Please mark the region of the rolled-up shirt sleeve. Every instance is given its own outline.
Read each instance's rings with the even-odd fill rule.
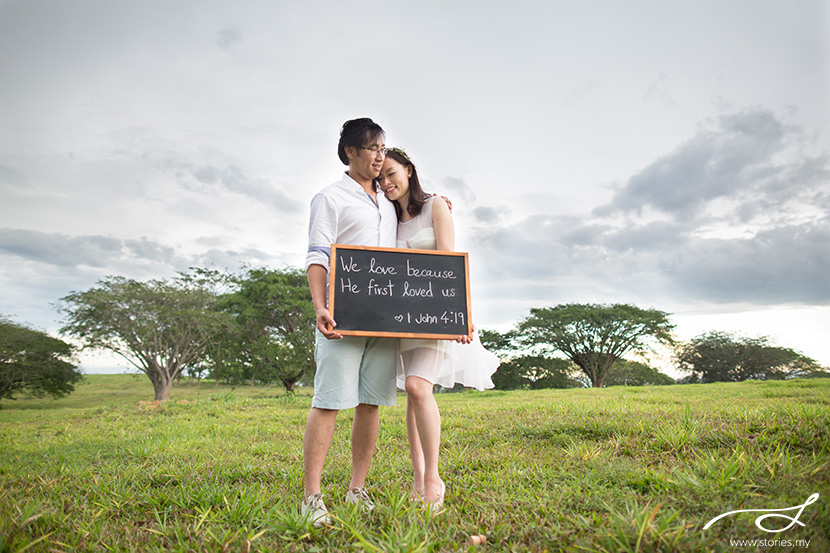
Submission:
[[[313,264],[323,265],[328,271],[331,247],[337,236],[337,210],[334,200],[327,194],[317,194],[312,200],[311,205],[308,248],[305,266],[306,271]]]

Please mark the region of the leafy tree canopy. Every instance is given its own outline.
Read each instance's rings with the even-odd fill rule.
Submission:
[[[253,380],[269,381],[273,378],[279,379],[289,392],[294,390],[296,383],[305,377],[312,375],[314,370],[314,341],[315,315],[305,272],[296,268],[277,270],[262,268],[252,268],[236,279],[237,290],[223,298],[223,307],[235,316],[240,328],[239,352],[250,372],[249,377]]]
[[[54,397],[61,397],[74,391],[74,385],[83,378],[72,358],[73,348],[70,344],[44,333],[10,321],[0,316],[0,399],[15,399],[18,394],[23,393],[37,397],[49,394]]]
[[[516,343],[517,334],[513,331],[502,334],[494,331],[480,330],[479,335],[483,345],[501,358],[501,364],[492,378],[496,389],[514,389],[571,388],[581,385],[570,377],[575,368],[570,361],[545,355],[523,355]]]
[[[797,377],[828,376],[828,372],[814,360],[791,349],[772,345],[769,337],[748,338],[727,332],[712,331],[698,336],[686,343],[678,344],[675,351],[678,369],[690,373],[687,382],[733,382],[751,379],[762,380],[777,380]]]
[[[611,366],[629,353],[647,350],[651,341],[673,344],[671,332],[675,326],[668,320],[668,313],[652,309],[643,309],[626,304],[602,305],[594,304],[565,304],[550,308],[532,308],[529,316],[518,324],[519,342],[542,351],[560,351],[583,371],[594,387],[602,387],[607,373]]]
[[[64,325],[61,332],[79,339],[84,347],[109,350],[119,355],[148,376],[153,384],[156,400],[166,401],[169,397],[173,381],[188,366],[197,364],[203,359],[212,340],[228,326],[229,315],[216,310],[217,288],[224,283],[223,277],[215,272],[196,269],[190,273],[182,273],[171,281],[163,280],[139,281],[118,276],[110,276],[98,282],[96,286],[84,292],[73,292],[61,299],[57,309],[64,315]]]
[[[604,382],[605,386],[625,385],[634,386],[661,385],[670,385],[675,383],[675,380],[669,376],[643,363],[635,361],[631,361],[623,359],[616,362],[612,365],[607,374]]]

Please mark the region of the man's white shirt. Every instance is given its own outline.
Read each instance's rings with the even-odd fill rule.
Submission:
[[[397,217],[393,204],[379,191],[374,199],[361,186],[345,172],[341,179],[323,189],[312,198],[309,228],[309,243],[305,266],[306,270],[313,264],[319,264],[329,270],[330,250],[332,244],[342,244],[381,247],[396,247]]]

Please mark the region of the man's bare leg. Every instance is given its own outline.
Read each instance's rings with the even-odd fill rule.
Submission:
[[[305,497],[321,491],[321,477],[327,454],[333,438],[336,418],[338,411],[312,407],[307,420],[304,437],[304,481]]]
[[[355,409],[352,431],[352,472],[349,490],[359,487],[364,487],[376,446],[379,429],[379,409],[377,405],[359,404]]]

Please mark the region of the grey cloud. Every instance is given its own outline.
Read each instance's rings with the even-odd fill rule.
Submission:
[[[74,236],[6,228],[0,230],[0,267],[13,270],[0,271],[0,313],[17,315],[26,321],[39,321],[42,325],[56,317],[50,305],[73,290],[86,290],[107,275],[118,275],[141,279],[173,277],[177,271],[184,271],[191,267],[213,267],[235,271],[244,263],[253,265],[284,266],[289,260],[285,257],[274,257],[256,249],[224,250],[215,248],[196,254],[183,254],[175,249],[147,239],[124,240],[101,236]]]
[[[475,240],[477,253],[487,260],[487,272],[498,281],[507,276],[521,280],[534,280],[561,273],[562,268],[568,267],[570,251],[567,245],[562,243],[559,239],[563,231],[567,229],[567,222],[552,217],[537,215],[513,225],[496,229],[481,234]]]
[[[284,266],[292,260],[287,255],[277,256],[253,248],[233,249],[212,248],[196,253],[184,253],[172,247],[143,238],[126,240],[100,236],[71,236],[16,229],[0,229],[0,257],[4,266],[15,265],[17,277],[13,283],[5,283],[6,290],[19,290],[22,295],[44,298],[43,302],[52,301],[56,294],[65,294],[69,289],[92,286],[97,279],[113,274],[142,279],[149,278],[168,278],[191,267],[214,267],[224,270],[236,271],[243,265],[266,266]],[[7,277],[0,272],[0,284]]]
[[[193,266],[217,266],[234,270],[242,264],[272,264],[276,262],[283,264],[283,259],[257,249],[245,248],[239,250],[211,248],[197,254],[183,254],[175,248],[144,238],[136,239],[123,239],[100,236],[75,236],[26,230],[0,228],[0,252],[21,262],[34,262],[66,269],[86,267],[112,274],[124,274],[128,276],[139,277],[151,272],[159,276]]]
[[[242,264],[254,266],[259,266],[263,265],[274,266],[277,258],[272,254],[267,253],[257,249],[247,248],[239,250],[224,250],[215,248],[207,251],[199,255],[194,259],[193,266],[212,266],[233,271],[239,268]],[[284,263],[276,263],[281,265]]]
[[[466,205],[470,205],[475,202],[475,195],[471,188],[467,185],[463,179],[454,177],[447,177],[442,180],[442,185],[451,201],[456,202],[462,202]]]
[[[162,170],[174,173],[176,177],[185,188],[200,193],[205,193],[214,188],[220,188],[230,192],[246,196],[267,204],[282,212],[288,213],[302,211],[302,206],[265,179],[255,178],[245,174],[240,167],[232,165],[222,168],[207,164],[199,166],[186,162],[167,159],[157,163]]]
[[[239,31],[234,28],[227,28],[219,31],[216,37],[216,43],[223,49],[229,49],[233,44],[241,39]]]
[[[561,301],[587,294],[603,302],[621,297],[638,298],[647,304],[668,298],[725,303],[753,302],[759,304],[830,304],[830,219],[763,230],[750,237],[729,239],[697,237],[695,227],[675,222],[653,222],[646,225],[608,226],[589,221],[581,223],[575,217],[547,217],[537,216],[480,237],[472,253],[488,261],[483,266],[484,286],[496,285],[506,281],[536,281],[540,287],[557,283]]]
[[[673,281],[678,290],[690,294],[693,298],[719,302],[752,301],[761,304],[796,303],[830,305],[830,237],[830,221],[826,220],[821,223],[791,226],[764,231],[751,238],[730,240],[702,239],[691,240],[687,247],[672,255],[674,263],[666,276]]]
[[[487,224],[493,224],[498,223],[511,211],[505,206],[490,207],[482,206],[474,209],[472,213],[476,221]]]
[[[133,239],[124,240],[121,251],[129,258],[145,259],[166,264],[175,265],[179,257],[174,248],[160,244],[145,238],[142,238],[137,240]]]
[[[802,131],[779,120],[769,110],[755,109],[720,117],[716,129],[703,131],[642,170],[617,191],[610,203],[594,210],[591,216],[532,216],[516,224],[500,227],[492,224],[489,233],[479,235],[476,254],[488,260],[483,271],[485,287],[516,279],[558,295],[550,301],[570,301],[576,297],[600,301],[637,298],[644,303],[677,300],[731,303],[830,305],[830,168],[830,155],[807,156]],[[646,214],[645,222],[635,222],[634,214]]]
[[[26,181],[26,176],[21,172],[11,167],[1,164],[0,165],[0,185],[23,185]]]
[[[802,137],[800,129],[783,123],[771,111],[758,108],[720,117],[714,129],[701,131],[698,135],[677,147],[673,152],[657,160],[629,179],[615,194],[611,202],[594,210],[594,214],[602,216],[617,213],[640,213],[644,207],[651,207],[680,219],[698,216],[710,202],[719,198],[738,198],[747,193],[766,192],[771,194],[792,182],[793,178],[806,171],[814,177],[827,177],[827,158],[817,158],[790,165],[774,165],[771,158]]]
[[[669,251],[683,246],[688,240],[689,227],[680,223],[663,221],[656,221],[643,225],[629,225],[608,234],[603,242],[609,249],[620,252],[625,251]]]
[[[120,240],[101,236],[94,236],[72,237],[64,235],[47,233],[35,231],[4,228],[0,230],[0,251],[28,260],[66,267],[68,266],[85,265],[92,267],[101,267],[104,260],[120,254],[125,244]]]
[[[662,72],[647,88],[644,94],[644,99],[648,101],[654,101],[666,104],[674,104],[675,102],[671,94],[669,93],[667,83],[668,77]]]

